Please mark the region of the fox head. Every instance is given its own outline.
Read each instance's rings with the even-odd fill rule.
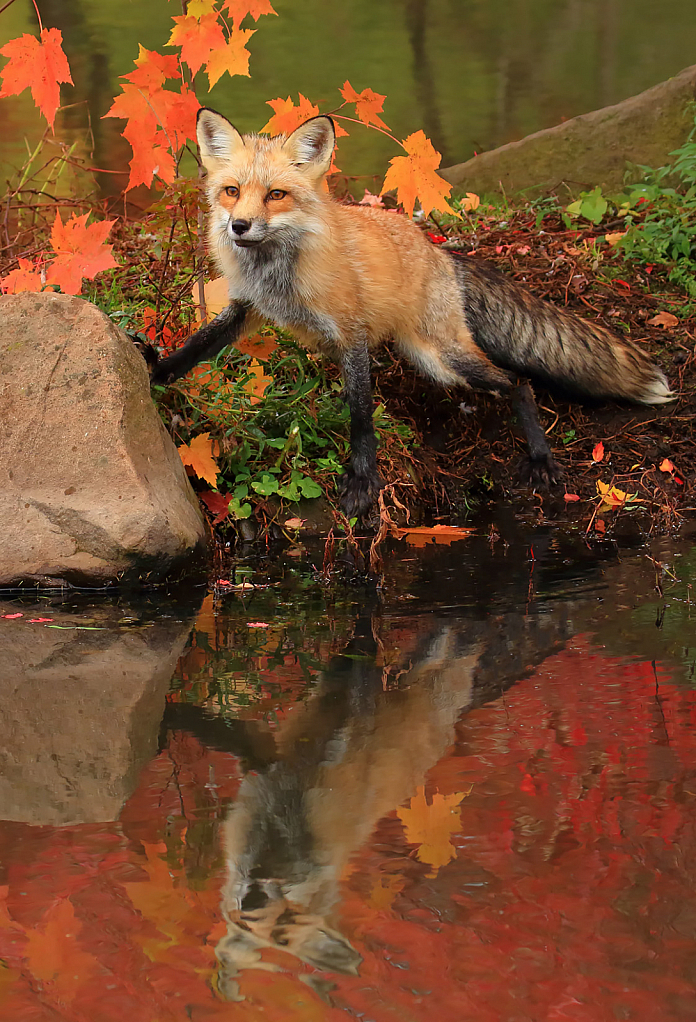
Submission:
[[[274,241],[281,242],[321,229],[320,208],[327,199],[322,184],[330,166],[335,140],[334,123],[326,116],[312,117],[288,136],[280,135],[271,138],[255,135],[241,135],[223,115],[203,107],[198,113],[197,136],[203,163],[208,173],[207,186],[212,219],[210,229],[215,240],[239,249],[255,248]]]

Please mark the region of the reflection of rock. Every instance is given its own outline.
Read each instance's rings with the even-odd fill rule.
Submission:
[[[59,579],[90,585],[127,576],[154,579],[180,567],[193,551],[204,547],[205,531],[200,509],[176,450],[151,402],[145,363],[128,339],[94,306],[78,298],[54,293],[0,296],[3,329],[0,341],[0,515],[4,527],[0,556],[0,585]]]
[[[170,677],[190,631],[191,620],[175,616],[146,625],[122,624],[123,608],[108,606],[97,609],[91,619],[42,607],[33,612],[22,606],[24,619],[0,619],[0,699],[3,709],[0,727],[0,818],[41,825],[61,825],[115,821],[124,801],[134,789],[141,766],[156,752],[158,730]],[[54,627],[29,623],[29,617],[52,617]],[[17,612],[17,605],[1,604],[0,614]]]
[[[559,188],[565,182],[575,192],[597,185],[616,192],[621,189],[627,162],[658,167],[670,162],[669,153],[684,142],[694,122],[687,105],[696,98],[696,64],[672,78],[620,103],[581,115],[490,151],[478,154],[466,162],[442,169],[441,174],[451,184],[479,193],[499,192],[502,188],[509,194],[525,190],[531,195]]]

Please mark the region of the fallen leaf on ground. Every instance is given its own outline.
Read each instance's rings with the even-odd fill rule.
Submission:
[[[304,520],[298,517],[293,517],[295,518],[290,518],[284,522],[285,526],[292,529],[297,529],[301,528],[304,523]]]
[[[648,325],[657,326],[669,329],[676,327],[679,323],[678,318],[669,312],[664,311],[659,313],[649,320],[647,321]]]
[[[567,493],[563,495],[566,502],[573,502],[578,501],[581,499],[579,495],[571,493]]]
[[[200,500],[202,501],[215,517],[212,523],[213,526],[218,525],[228,517],[229,513],[229,506],[231,498],[229,494],[224,495],[214,491],[203,491],[198,494]]]
[[[602,461],[604,457],[604,446],[602,441],[599,441],[595,446],[592,453],[592,458],[595,463],[598,463]]]
[[[477,209],[480,205],[480,198],[478,194],[467,192],[461,203],[462,210],[469,211]],[[527,246],[527,251],[530,249]]]
[[[665,472],[672,474],[675,472],[675,467],[669,459],[665,458],[661,463],[659,467],[660,471]]]
[[[191,468],[198,477],[204,480],[214,487],[216,486],[218,470],[217,465],[213,457],[212,444],[209,433],[202,433],[195,437],[189,445],[183,444],[177,447],[183,464]]]
[[[605,241],[610,245],[615,245],[626,235],[626,231],[619,232],[609,233],[605,235]]]
[[[220,277],[206,282],[203,289],[206,306],[206,323],[214,318],[229,305],[229,286],[226,277]],[[199,304],[200,294],[198,281],[193,286],[191,293],[197,309],[197,318],[203,323],[202,309]]]
[[[265,375],[263,366],[254,358],[248,367],[249,377],[243,387],[244,391],[248,394],[251,405],[260,402],[267,387],[273,382],[273,378]]]
[[[629,503],[637,503],[642,501],[637,493],[627,493],[598,479],[597,484],[597,491],[601,496],[602,502],[599,509],[601,511],[607,511],[619,508]]]
[[[245,337],[236,342],[235,346],[240,352],[250,355],[256,359],[267,360],[271,353],[277,348],[278,344],[277,339],[273,336],[265,336],[261,334],[255,334],[249,337]]]

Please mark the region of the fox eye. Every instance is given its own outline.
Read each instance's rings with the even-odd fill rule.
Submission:
[[[275,200],[279,200],[284,198],[288,193],[281,189],[272,189],[268,194],[268,199]]]
[[[235,186],[227,186],[224,190],[226,195],[232,198],[236,198],[239,194],[239,188]]]

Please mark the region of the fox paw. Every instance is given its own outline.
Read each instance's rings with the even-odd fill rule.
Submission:
[[[547,487],[559,483],[563,476],[563,472],[561,467],[550,454],[536,457],[530,457],[526,460],[525,471],[531,485],[535,486]]]
[[[385,484],[377,472],[369,475],[357,475],[349,469],[339,482],[340,504],[342,509],[348,518],[360,517],[368,511]]]

